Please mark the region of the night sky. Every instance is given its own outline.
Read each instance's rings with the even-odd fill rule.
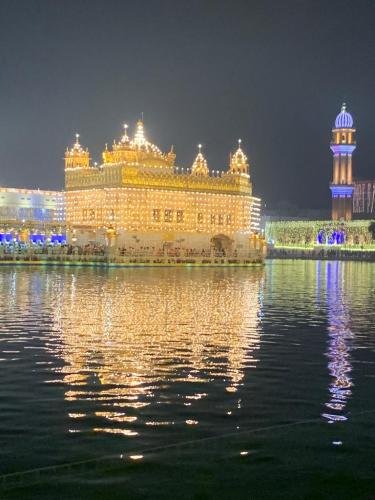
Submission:
[[[354,159],[354,175],[358,178],[375,178],[375,0],[368,0],[201,1],[49,0],[42,1],[0,0],[0,185],[18,187],[63,188],[63,157],[66,146],[71,145],[75,131],[81,133],[81,143],[89,148],[94,160],[99,161],[104,145],[121,136],[123,122],[132,127],[143,111],[147,138],[166,151],[174,143],[178,165],[190,166],[196,154],[196,144],[202,142],[210,168],[226,169],[229,153],[240,137],[250,160],[254,190],[271,208],[284,201],[303,207],[327,208],[330,204],[328,185],[332,170],[332,157],[329,149],[330,129],[344,99],[356,122],[358,147]]]

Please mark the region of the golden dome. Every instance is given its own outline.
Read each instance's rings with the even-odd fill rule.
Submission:
[[[194,175],[198,175],[207,176],[209,175],[209,171],[207,163],[207,161],[203,155],[201,151],[202,146],[200,143],[198,146],[199,151],[195,159],[191,169],[191,174]]]
[[[238,141],[238,148],[234,154],[230,158],[230,164],[229,169],[230,173],[234,173],[247,174],[249,173],[249,168],[248,159],[241,147],[241,138]]]
[[[138,120],[133,139],[130,139],[127,133],[128,125],[124,124],[124,133],[119,142],[113,141],[112,152],[107,149],[103,152],[103,157],[104,163],[129,163],[156,167],[173,166],[175,158],[173,151],[169,153],[165,154],[154,144],[148,141],[145,136],[144,125],[142,120]]]

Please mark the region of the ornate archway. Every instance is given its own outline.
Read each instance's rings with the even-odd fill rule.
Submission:
[[[225,256],[229,255],[232,252],[233,248],[233,240],[227,236],[223,234],[219,234],[211,238],[211,244],[213,249],[216,253],[220,253]]]

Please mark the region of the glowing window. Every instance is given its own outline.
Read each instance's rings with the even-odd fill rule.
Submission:
[[[167,222],[172,222],[173,218],[173,211],[168,209],[164,211],[164,221]]]
[[[160,222],[160,209],[154,209],[153,212],[153,222]]]
[[[177,223],[180,223],[184,221],[184,212],[182,210],[178,210],[177,213]]]

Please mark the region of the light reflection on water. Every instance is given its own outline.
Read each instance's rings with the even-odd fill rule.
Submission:
[[[347,419],[345,412],[346,405],[351,393],[352,382],[351,375],[352,368],[350,356],[351,344],[353,338],[353,334],[350,328],[350,311],[349,298],[350,290],[345,289],[345,276],[344,271],[345,267],[341,265],[336,261],[327,263],[327,286],[328,320],[328,333],[329,337],[327,355],[329,361],[328,367],[332,380],[329,388],[330,396],[330,400],[325,404],[329,411],[322,414],[329,422],[344,421]]]
[[[262,269],[130,269],[125,270],[0,268],[0,311],[0,368],[4,376],[0,392],[1,409],[0,424],[5,436],[3,449],[14,469],[27,468],[31,463],[45,465],[54,461],[93,456],[115,449],[126,451],[128,442],[136,449],[182,440],[323,416],[323,422],[349,426],[351,406],[365,408],[371,380],[369,370],[374,350],[374,266],[360,263],[272,261]],[[14,434],[28,437],[15,443],[12,438]],[[19,450],[19,458],[14,458],[14,447]],[[33,442],[38,443],[38,452],[33,451]],[[342,441],[335,434],[335,443]]]
[[[218,379],[225,381],[226,392],[236,392],[243,381],[245,368],[255,367],[260,340],[259,319],[259,293],[263,272],[256,271],[234,288],[231,275],[221,271],[205,272],[198,276],[194,269],[191,274],[184,272],[170,272],[117,273],[110,279],[105,275],[85,286],[77,286],[77,276],[71,275],[54,297],[54,328],[61,333],[61,348],[58,355],[66,362],[60,370],[66,385],[65,399],[72,402],[97,401],[96,416],[118,427],[94,427],[95,432],[122,433],[128,437],[139,434],[124,426],[137,420],[134,412],[153,404],[169,405],[176,400],[182,399],[183,404],[189,406],[206,397],[208,393],[194,390],[197,384],[207,385]],[[173,421],[146,420],[145,425],[173,425]],[[180,395],[169,391],[174,384],[184,384],[184,389]],[[198,420],[186,419],[188,425],[198,424]]]

